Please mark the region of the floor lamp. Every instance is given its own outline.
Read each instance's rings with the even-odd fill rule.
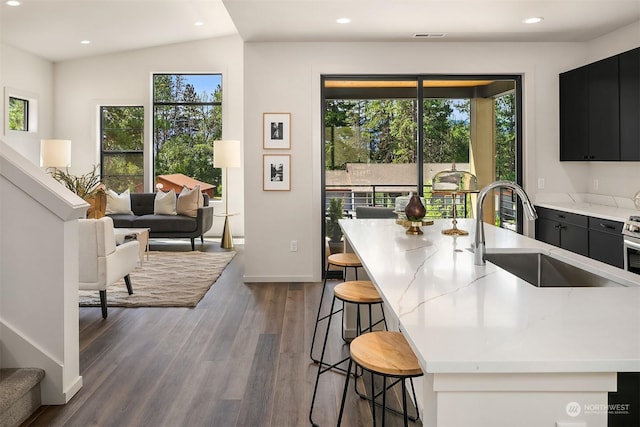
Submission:
[[[236,168],[241,166],[241,145],[239,140],[220,140],[214,141],[213,145],[214,167],[219,168],[225,168],[225,185],[224,189],[225,197],[225,212],[223,215],[225,219],[221,243],[221,247],[227,249],[232,249],[234,245],[229,223],[229,216],[237,214],[230,214],[228,201],[229,191],[228,169],[232,167]]]

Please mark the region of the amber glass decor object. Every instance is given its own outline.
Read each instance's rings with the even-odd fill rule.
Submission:
[[[426,209],[422,203],[419,196],[413,195],[409,201],[405,208],[405,214],[408,220],[413,221],[421,221],[426,214]]]

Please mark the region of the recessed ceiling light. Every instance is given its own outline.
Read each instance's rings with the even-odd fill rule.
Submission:
[[[523,20],[523,23],[528,24],[535,24],[540,22],[544,19],[541,17],[533,17]]]
[[[204,26],[204,22],[200,21],[197,21],[192,25],[197,26]]]
[[[413,37],[418,38],[443,38],[447,35],[444,33],[417,33],[413,35]]]
[[[336,23],[341,24],[347,24],[351,22],[351,19],[347,18],[338,18],[337,20],[336,18]]]
[[[8,5],[9,6],[18,6],[22,3],[20,1],[16,0],[9,0],[4,3]]]
[[[79,42],[81,43],[79,44],[87,45],[91,43],[91,41],[89,40],[83,40]]]

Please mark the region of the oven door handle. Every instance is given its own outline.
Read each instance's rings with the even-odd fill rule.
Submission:
[[[628,247],[640,251],[640,243],[637,243],[628,239],[624,239],[625,240],[623,242],[626,249]]]

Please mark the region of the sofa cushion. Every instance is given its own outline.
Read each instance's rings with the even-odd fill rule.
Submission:
[[[130,193],[128,189],[120,194],[110,189],[106,190],[106,209],[105,214],[109,215],[112,214],[132,214],[131,208],[131,204]]]
[[[172,188],[169,192],[157,191],[154,202],[154,215],[176,215],[176,196],[175,192]]]
[[[134,228],[133,222],[138,218],[136,215],[122,214],[112,214],[108,215],[113,219],[114,227],[117,228]]]
[[[203,206],[203,197],[200,189],[200,185],[196,185],[192,190],[185,186],[184,185],[177,199],[176,206],[176,210],[177,214],[193,217],[196,217],[198,212],[198,208]]]
[[[139,216],[142,215],[153,214],[154,212],[155,193],[131,193],[131,208],[134,214]]]
[[[152,214],[135,217],[131,227],[136,228],[150,228],[152,233],[183,232],[192,232],[196,230],[197,226],[196,218],[180,215],[156,215]]]

